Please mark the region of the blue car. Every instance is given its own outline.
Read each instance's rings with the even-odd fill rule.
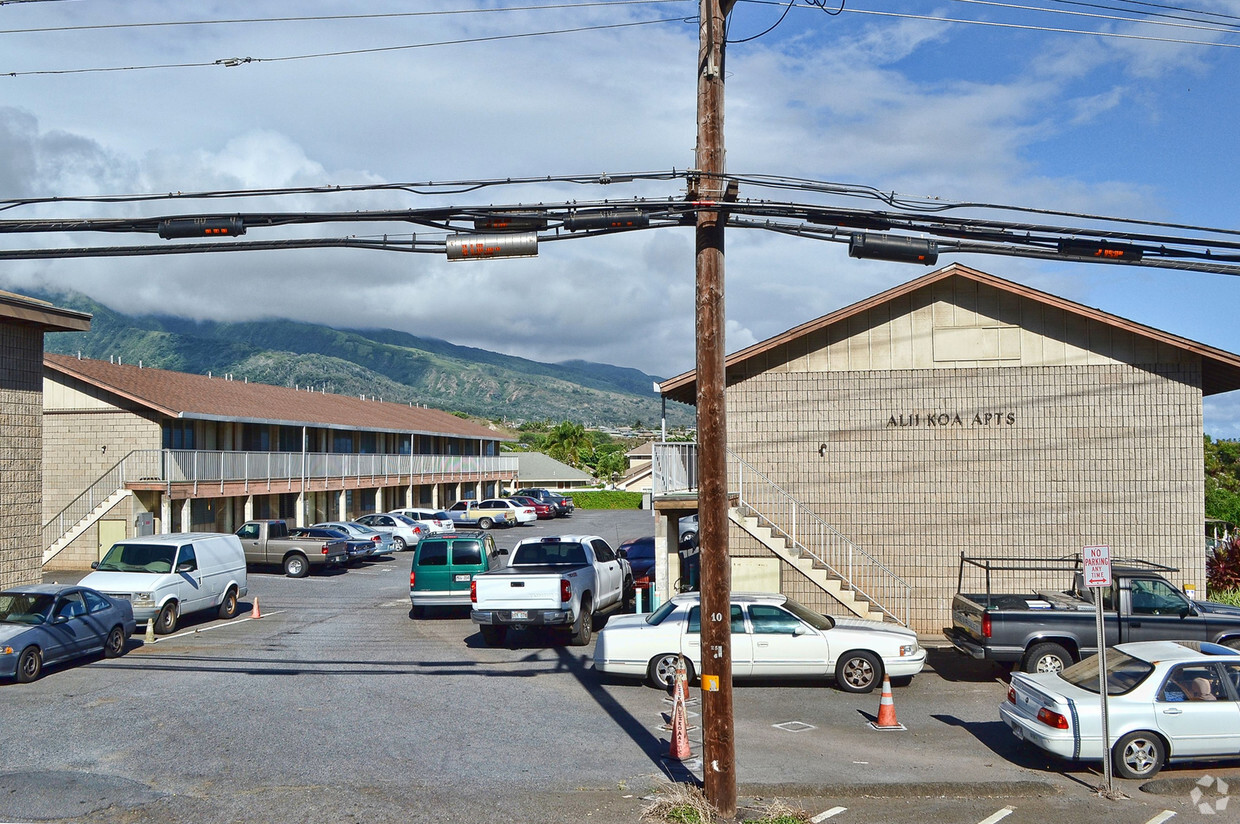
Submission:
[[[127,637],[136,630],[131,604],[80,585],[36,584],[16,587],[0,592],[0,677],[15,678],[20,684],[37,680],[45,665],[99,653],[111,659],[125,653]]]

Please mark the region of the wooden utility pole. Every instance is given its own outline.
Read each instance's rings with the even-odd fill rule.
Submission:
[[[730,598],[730,561],[728,546],[725,389],[724,234],[727,212],[716,208],[698,210],[696,226],[696,372],[698,438],[703,738],[703,772],[706,798],[723,817],[735,816],[737,803],[732,684]],[[723,174],[725,166],[723,125],[725,22],[735,0],[700,0],[700,41],[698,75],[696,167],[700,173],[695,197],[706,206],[724,201]]]

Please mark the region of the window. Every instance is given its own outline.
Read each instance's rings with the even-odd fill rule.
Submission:
[[[742,608],[739,605],[733,604],[730,611],[731,625],[731,632],[734,634],[744,634],[746,630]],[[696,634],[700,634],[700,607],[695,606],[690,609],[688,620],[687,632]]]
[[[194,425],[193,421],[172,421],[164,424],[162,428],[163,448],[168,449],[195,449]]]
[[[258,524],[245,524],[237,532],[238,537],[242,539],[253,540],[258,539],[260,529]]]
[[[180,549],[177,560],[177,567],[187,563],[192,564],[189,570],[194,571],[198,569],[194,550],[192,545],[187,544]]]
[[[599,561],[608,562],[616,560],[616,556],[614,552],[605,541],[600,539],[592,542],[592,546],[594,550],[596,557]]]
[[[477,541],[470,540],[468,541],[458,541],[454,543],[452,548],[453,560],[453,565],[480,565],[482,562],[482,555],[480,543]]]
[[[70,592],[63,595],[59,600],[56,610],[56,617],[75,618],[86,614],[86,607],[80,592]]]
[[[1215,701],[1226,698],[1226,694],[1219,679],[1218,674],[1212,664],[1185,664],[1173,668],[1158,696],[1158,700],[1168,702],[1197,701]]]
[[[1134,579],[1131,584],[1132,612],[1136,614],[1153,615],[1178,615],[1189,606],[1187,600],[1167,582],[1155,579]]]
[[[92,613],[107,609],[109,605],[107,601],[96,592],[88,590],[83,590],[82,595],[86,604],[88,611]]]
[[[419,555],[418,562],[420,566],[447,566],[447,541],[439,540],[423,540],[419,546]]]
[[[1147,678],[1154,670],[1153,665],[1146,661],[1132,657],[1116,650],[1111,650],[1107,656],[1107,695],[1122,695],[1127,693]],[[1097,694],[1099,687],[1099,665],[1098,656],[1094,655],[1083,659],[1060,673],[1060,677],[1079,688]]]
[[[797,618],[786,611],[775,606],[762,604],[754,604],[749,607],[750,616],[755,634],[792,634],[803,625]]]

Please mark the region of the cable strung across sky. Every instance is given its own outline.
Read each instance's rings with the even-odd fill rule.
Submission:
[[[770,231],[815,240],[848,244],[850,256],[932,265],[941,254],[980,254],[1121,264],[1240,275],[1240,231],[982,203],[955,203],[932,199],[910,198],[865,187],[765,176],[728,175],[713,181],[692,170],[512,180],[340,187],[312,190],[320,192],[393,188],[421,194],[550,181],[589,183],[685,178],[687,192],[676,196],[528,204],[449,206],[391,210],[288,212],[260,211],[186,214],[124,218],[0,220],[0,234],[147,233],[169,240],[201,241],[154,245],[25,249],[0,249],[0,260],[132,256],[335,247],[442,254],[456,260],[536,255],[538,243],[650,229],[693,226],[699,211],[723,211],[730,227]],[[295,226],[352,223],[413,224],[419,232],[333,238],[315,237],[246,241],[232,240],[250,231]],[[741,183],[753,188],[792,189],[808,194],[875,199],[904,208],[889,210],[860,209],[795,201],[736,197]],[[190,195],[133,195],[102,198],[58,198],[37,203],[64,202],[118,203],[170,198],[216,198],[224,193],[203,192]],[[994,219],[984,213],[1015,213],[1072,217],[1083,225]],[[228,192],[229,197],[270,196],[287,192],[267,190],[260,193]],[[37,201],[6,201],[0,209],[19,208]],[[943,213],[967,211],[983,213],[971,216]]]

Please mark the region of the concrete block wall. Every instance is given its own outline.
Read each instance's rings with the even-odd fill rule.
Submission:
[[[0,360],[0,588],[41,580],[40,526],[42,471],[42,378],[43,330],[37,326],[12,323],[0,324],[0,350],[5,354]]]
[[[1145,367],[1114,363],[1100,365],[781,373],[765,372],[727,389],[729,448],[913,585],[913,626],[931,633],[950,622],[950,599],[956,588],[960,554],[1008,557],[1066,555],[1092,544],[1108,544],[1114,556],[1137,557],[1181,568],[1174,581],[1204,589],[1201,375],[1197,364],[1168,364]],[[1064,588],[1068,582],[1032,576],[999,583],[1019,589]],[[756,545],[733,526],[734,553],[757,553]]]
[[[43,523],[50,519],[133,450],[140,449],[160,449],[162,445],[162,431],[159,423],[123,409],[111,408],[96,410],[48,410],[43,415],[44,440],[43,445],[44,470]]]

